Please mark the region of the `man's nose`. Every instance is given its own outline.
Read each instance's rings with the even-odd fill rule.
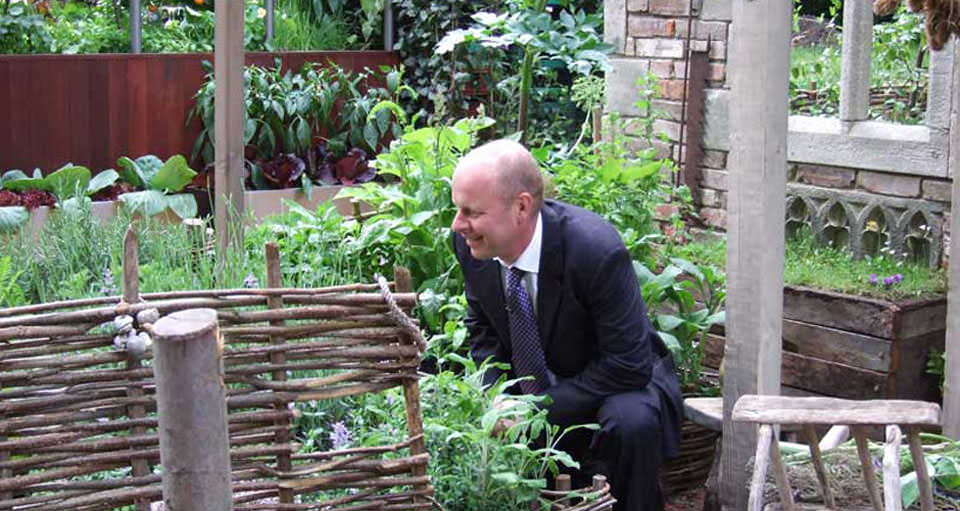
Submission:
[[[461,232],[464,227],[464,222],[459,211],[455,215],[451,225],[451,229],[455,232]]]

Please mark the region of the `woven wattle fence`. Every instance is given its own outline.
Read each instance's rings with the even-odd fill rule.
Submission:
[[[133,316],[135,332],[150,332],[151,308],[163,315],[192,308],[216,308],[223,342],[234,509],[281,510],[423,510],[433,506],[422,431],[417,374],[423,340],[408,314],[417,299],[410,291],[409,275],[398,269],[396,289],[407,292],[392,293],[385,282],[314,289],[282,289],[277,248],[267,245],[268,288],[171,292],[138,295],[135,238],[129,232],[125,245],[124,296],[53,303],[0,310],[0,510],[148,509],[162,498],[155,392],[150,350],[138,357],[130,342],[125,350],[114,345],[116,317]],[[402,385],[405,397],[407,431],[390,444],[311,453],[302,453],[293,436],[294,403],[342,398],[381,391]]]

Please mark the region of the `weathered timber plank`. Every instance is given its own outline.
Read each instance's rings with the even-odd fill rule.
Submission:
[[[870,370],[886,372],[890,366],[890,341],[885,339],[842,330],[806,322],[784,319],[783,324],[783,349],[790,352]]]
[[[901,315],[900,338],[916,337],[945,329],[947,306],[945,297],[934,300],[901,305]]]
[[[893,312],[889,302],[868,298],[853,300],[847,295],[799,287],[785,286],[783,295],[784,303],[784,318],[832,327],[842,330],[847,330],[888,339],[893,337]]]
[[[891,369],[892,374],[888,382],[886,398],[913,399],[938,402],[942,399],[938,376],[928,373],[926,369],[929,356],[931,350],[943,351],[945,347],[945,330],[939,330],[912,338],[902,339],[894,343],[891,357],[893,365]]]
[[[781,355],[781,381],[783,385],[824,395],[856,399],[874,398],[883,396],[887,378],[885,373],[868,370],[784,351]],[[704,356],[703,363],[706,367],[718,367],[723,349],[724,338],[710,334],[703,341]]]
[[[940,425],[940,406],[934,403],[906,400],[871,400],[865,401],[830,398],[800,398],[766,395],[745,395],[740,398],[734,407],[732,418],[737,421],[771,424],[793,423],[866,425],[883,424],[924,425]]]

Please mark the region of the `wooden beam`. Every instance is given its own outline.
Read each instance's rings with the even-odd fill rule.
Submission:
[[[730,57],[731,74],[729,179],[731,183],[728,199],[727,306],[727,338],[725,350],[724,419],[721,489],[724,509],[747,509],[746,466],[755,446],[756,426],[729,420],[736,400],[743,394],[779,394],[783,283],[783,268],[788,87],[789,69],[789,38],[791,23],[791,3],[733,0]]]
[[[239,221],[244,212],[243,191],[243,135],[245,107],[243,93],[244,50],[243,43],[245,2],[218,2],[215,7],[216,24],[215,35],[215,134],[215,226],[218,242],[219,268],[223,268],[228,246],[232,245],[242,246],[242,228]]]
[[[870,71],[870,60],[873,41],[873,21],[872,2],[845,2],[843,9],[843,27],[840,111],[840,121],[855,121],[867,119],[869,103]]]
[[[945,379],[943,405],[943,433],[953,438],[960,436],[960,362],[960,307],[960,253],[955,242],[951,248],[951,255],[949,260],[948,295],[948,307],[946,331],[946,350]],[[950,137],[948,169],[950,175],[955,177],[960,175],[960,85],[960,52],[956,48],[956,36],[947,47],[954,47],[954,55]],[[960,233],[960,207],[951,207],[951,233]],[[960,205],[960,180],[953,178],[951,205]]]

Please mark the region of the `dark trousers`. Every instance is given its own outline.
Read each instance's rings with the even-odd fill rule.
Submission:
[[[581,469],[568,471],[572,477],[574,488],[590,486],[593,474],[603,473],[610,483],[613,495],[617,500],[613,511],[663,511],[663,499],[659,484],[659,471],[663,462],[662,445],[663,428],[657,391],[649,388],[644,390],[619,394],[606,398],[594,417],[584,417],[572,423],[599,423],[600,430],[581,429],[570,432],[560,441],[559,448],[571,454],[581,464]],[[561,430],[567,425],[561,425]]]

